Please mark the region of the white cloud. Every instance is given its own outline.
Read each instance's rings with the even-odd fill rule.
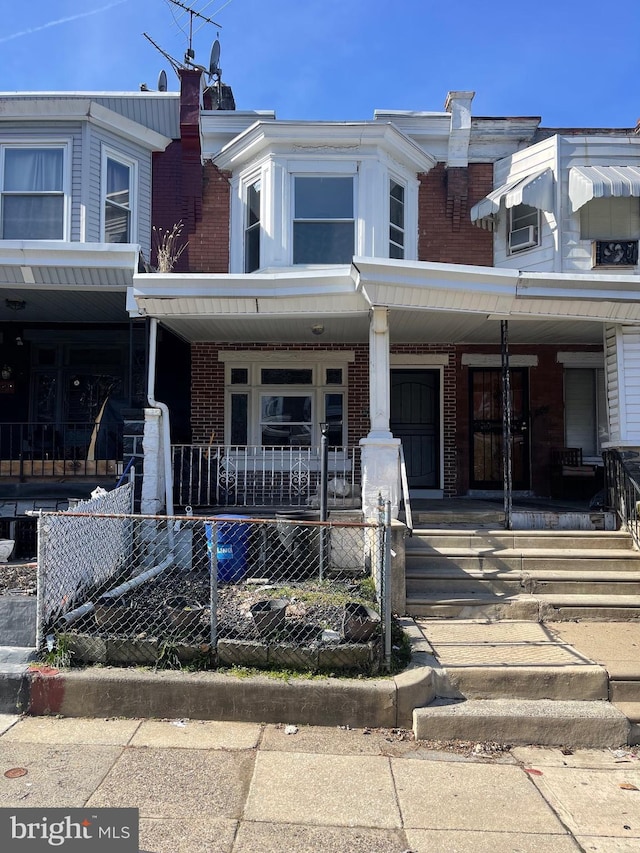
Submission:
[[[56,26],[66,23],[72,22],[79,19],[97,14],[110,9],[129,1],[127,0],[116,0],[99,8],[63,18],[37,26],[0,38],[0,43],[2,43],[35,33]]]

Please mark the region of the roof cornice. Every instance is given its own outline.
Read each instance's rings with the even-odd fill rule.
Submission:
[[[338,154],[343,147],[346,152],[357,148],[380,147],[402,164],[418,172],[427,172],[436,165],[436,159],[425,151],[390,122],[306,122],[284,121],[257,121],[222,148],[212,159],[219,168],[229,171],[244,168],[250,161],[255,160],[276,148],[280,151],[289,147],[298,153],[307,146],[311,153],[329,149]]]

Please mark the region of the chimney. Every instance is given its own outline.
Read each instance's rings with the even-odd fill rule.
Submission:
[[[468,163],[468,154],[471,126],[471,105],[475,92],[471,91],[453,91],[448,93],[445,104],[445,110],[451,114],[450,130],[447,163],[447,167],[466,167]]]
[[[202,71],[182,68],[179,72],[180,82],[180,135],[182,151],[182,206],[181,215],[187,235],[194,231],[196,222],[200,219],[202,207],[202,177],[200,116],[202,104]]]

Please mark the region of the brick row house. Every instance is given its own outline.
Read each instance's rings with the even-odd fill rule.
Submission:
[[[153,92],[1,96],[0,360],[3,370],[0,422],[0,497],[25,495],[38,477],[41,496],[57,494],[53,481],[113,479],[133,458],[144,473],[140,506],[146,511],[242,505],[315,505],[323,443],[330,448],[331,497],[336,506],[361,507],[368,516],[382,495],[399,511],[403,459],[411,497],[498,496],[504,489],[503,399],[506,359],[509,363],[513,494],[548,497],[554,492],[554,452],[569,447],[597,469],[605,448],[640,448],[638,240],[640,236],[640,139],[633,129],[545,129],[536,117],[485,118],[472,115],[473,92],[449,92],[444,110],[432,112],[377,111],[369,122],[279,121],[273,113],[237,110],[228,86],[207,86],[199,70],[182,69],[179,93]],[[168,268],[157,261],[158,243],[172,233],[177,249]],[[116,424],[116,442],[107,449],[106,426]],[[596,475],[580,495],[586,499],[600,484]]]
[[[511,418],[512,487],[515,495],[551,496],[554,452],[571,446],[595,474],[577,497],[587,498],[600,487],[603,448],[640,445],[640,426],[635,399],[639,378],[634,358],[640,320],[637,243],[640,233],[640,140],[633,129],[544,129],[537,117],[485,118],[472,116],[473,92],[450,92],[442,112],[376,112],[372,121],[342,122],[278,121],[272,113],[215,109],[198,71],[181,71],[181,143],[154,158],[154,221],[167,229],[180,220],[187,245],[171,273],[136,273],[129,299],[130,310],[191,344],[190,407],[191,442],[217,461],[204,475],[192,459],[172,476],[214,483],[206,502],[263,503],[285,483],[283,503],[309,499],[323,431],[335,452],[332,470],[369,514],[381,493],[397,508],[400,500],[399,459],[402,450],[412,497],[495,496],[503,491],[503,379],[508,335]],[[150,484],[149,501],[162,503],[162,477]]]

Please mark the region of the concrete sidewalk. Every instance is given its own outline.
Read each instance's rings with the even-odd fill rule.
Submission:
[[[505,752],[491,746],[416,743],[409,731],[298,727],[271,725],[207,721],[44,718],[0,717],[0,805],[18,807],[137,807],[141,814],[140,850],[148,853],[270,853],[316,851],[327,853],[490,853],[568,853],[582,849],[604,853],[640,850],[640,762],[634,749],[568,752],[524,746]],[[22,767],[27,773],[17,778],[6,778],[6,771]]]

